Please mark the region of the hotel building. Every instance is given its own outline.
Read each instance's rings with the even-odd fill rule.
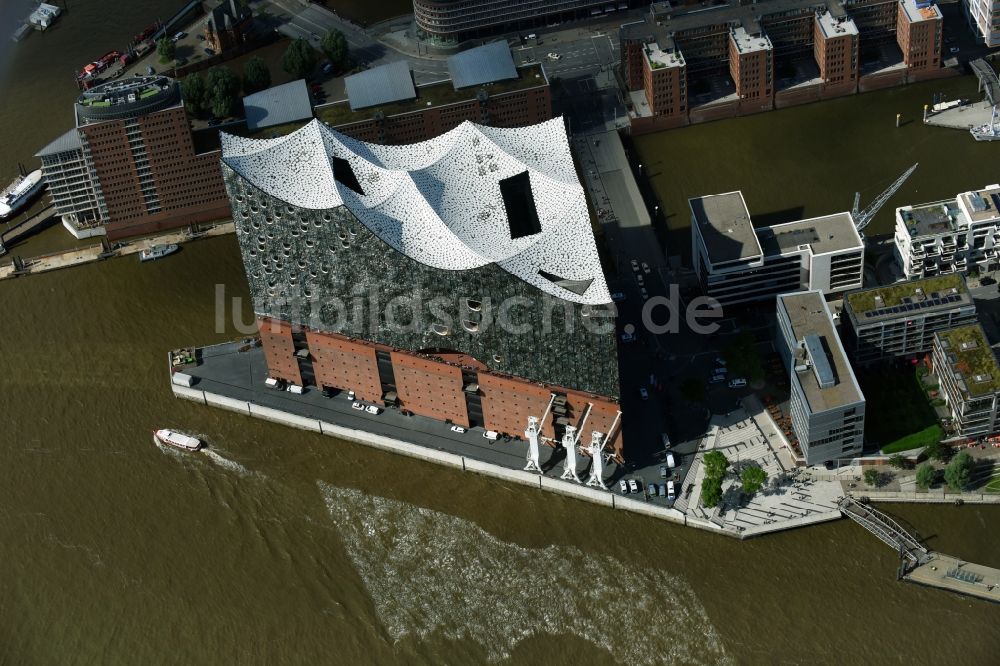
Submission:
[[[623,454],[614,310],[599,260],[584,191],[577,176],[562,118],[518,130],[492,128],[467,122],[437,138],[414,145],[382,146],[352,139],[316,121],[280,138],[257,140],[223,134],[223,172],[270,375],[299,386],[353,391],[358,399],[455,424],[521,437],[534,419],[543,442],[560,442],[570,426],[620,459]]]

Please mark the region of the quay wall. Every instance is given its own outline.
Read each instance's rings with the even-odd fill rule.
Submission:
[[[604,506],[740,539],[785,529],[783,525],[771,526],[749,533],[738,533],[724,529],[711,522],[687,516],[678,510],[662,507],[560,479],[503,467],[467,457],[428,448],[381,435],[308,418],[207,391],[171,384],[171,389],[176,397],[281,424],[311,431],[413,458],[487,476],[554,493]],[[814,519],[810,522],[818,522],[826,518]]]

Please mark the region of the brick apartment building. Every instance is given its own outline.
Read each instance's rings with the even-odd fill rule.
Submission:
[[[948,72],[941,68],[941,12],[929,0],[765,0],[747,5],[733,0],[708,12],[701,7],[654,1],[647,19],[621,26],[619,33],[622,52],[622,79],[630,94],[632,131],[639,133],[754,112],[940,76]],[[898,48],[899,61],[864,73],[860,56],[865,45],[889,59]]]

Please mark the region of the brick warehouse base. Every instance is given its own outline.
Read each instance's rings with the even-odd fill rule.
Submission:
[[[384,388],[393,386],[398,408],[407,412],[467,427],[479,426],[507,435],[521,437],[530,416],[540,417],[553,393],[565,397],[565,404],[553,408],[555,418],[547,419],[542,428],[542,437],[557,438],[554,422],[563,413],[568,424],[578,426],[586,413],[583,436],[588,439],[591,432],[612,433],[607,445],[620,459],[624,454],[620,422],[616,425],[620,406],[611,399],[561,387],[538,383],[489,371],[471,358],[461,365],[450,360],[463,357],[445,353],[417,354],[336,334],[306,330],[300,334],[287,322],[262,318],[258,323],[264,353],[271,376],[294,384],[354,391],[358,399],[382,405],[389,404]]]

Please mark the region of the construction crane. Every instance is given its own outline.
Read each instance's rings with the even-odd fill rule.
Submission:
[[[916,163],[909,168],[871,203],[868,207],[860,212],[860,192],[856,192],[852,212],[852,216],[858,231],[860,232],[869,224],[876,214],[881,208],[914,172],[920,163]]]

